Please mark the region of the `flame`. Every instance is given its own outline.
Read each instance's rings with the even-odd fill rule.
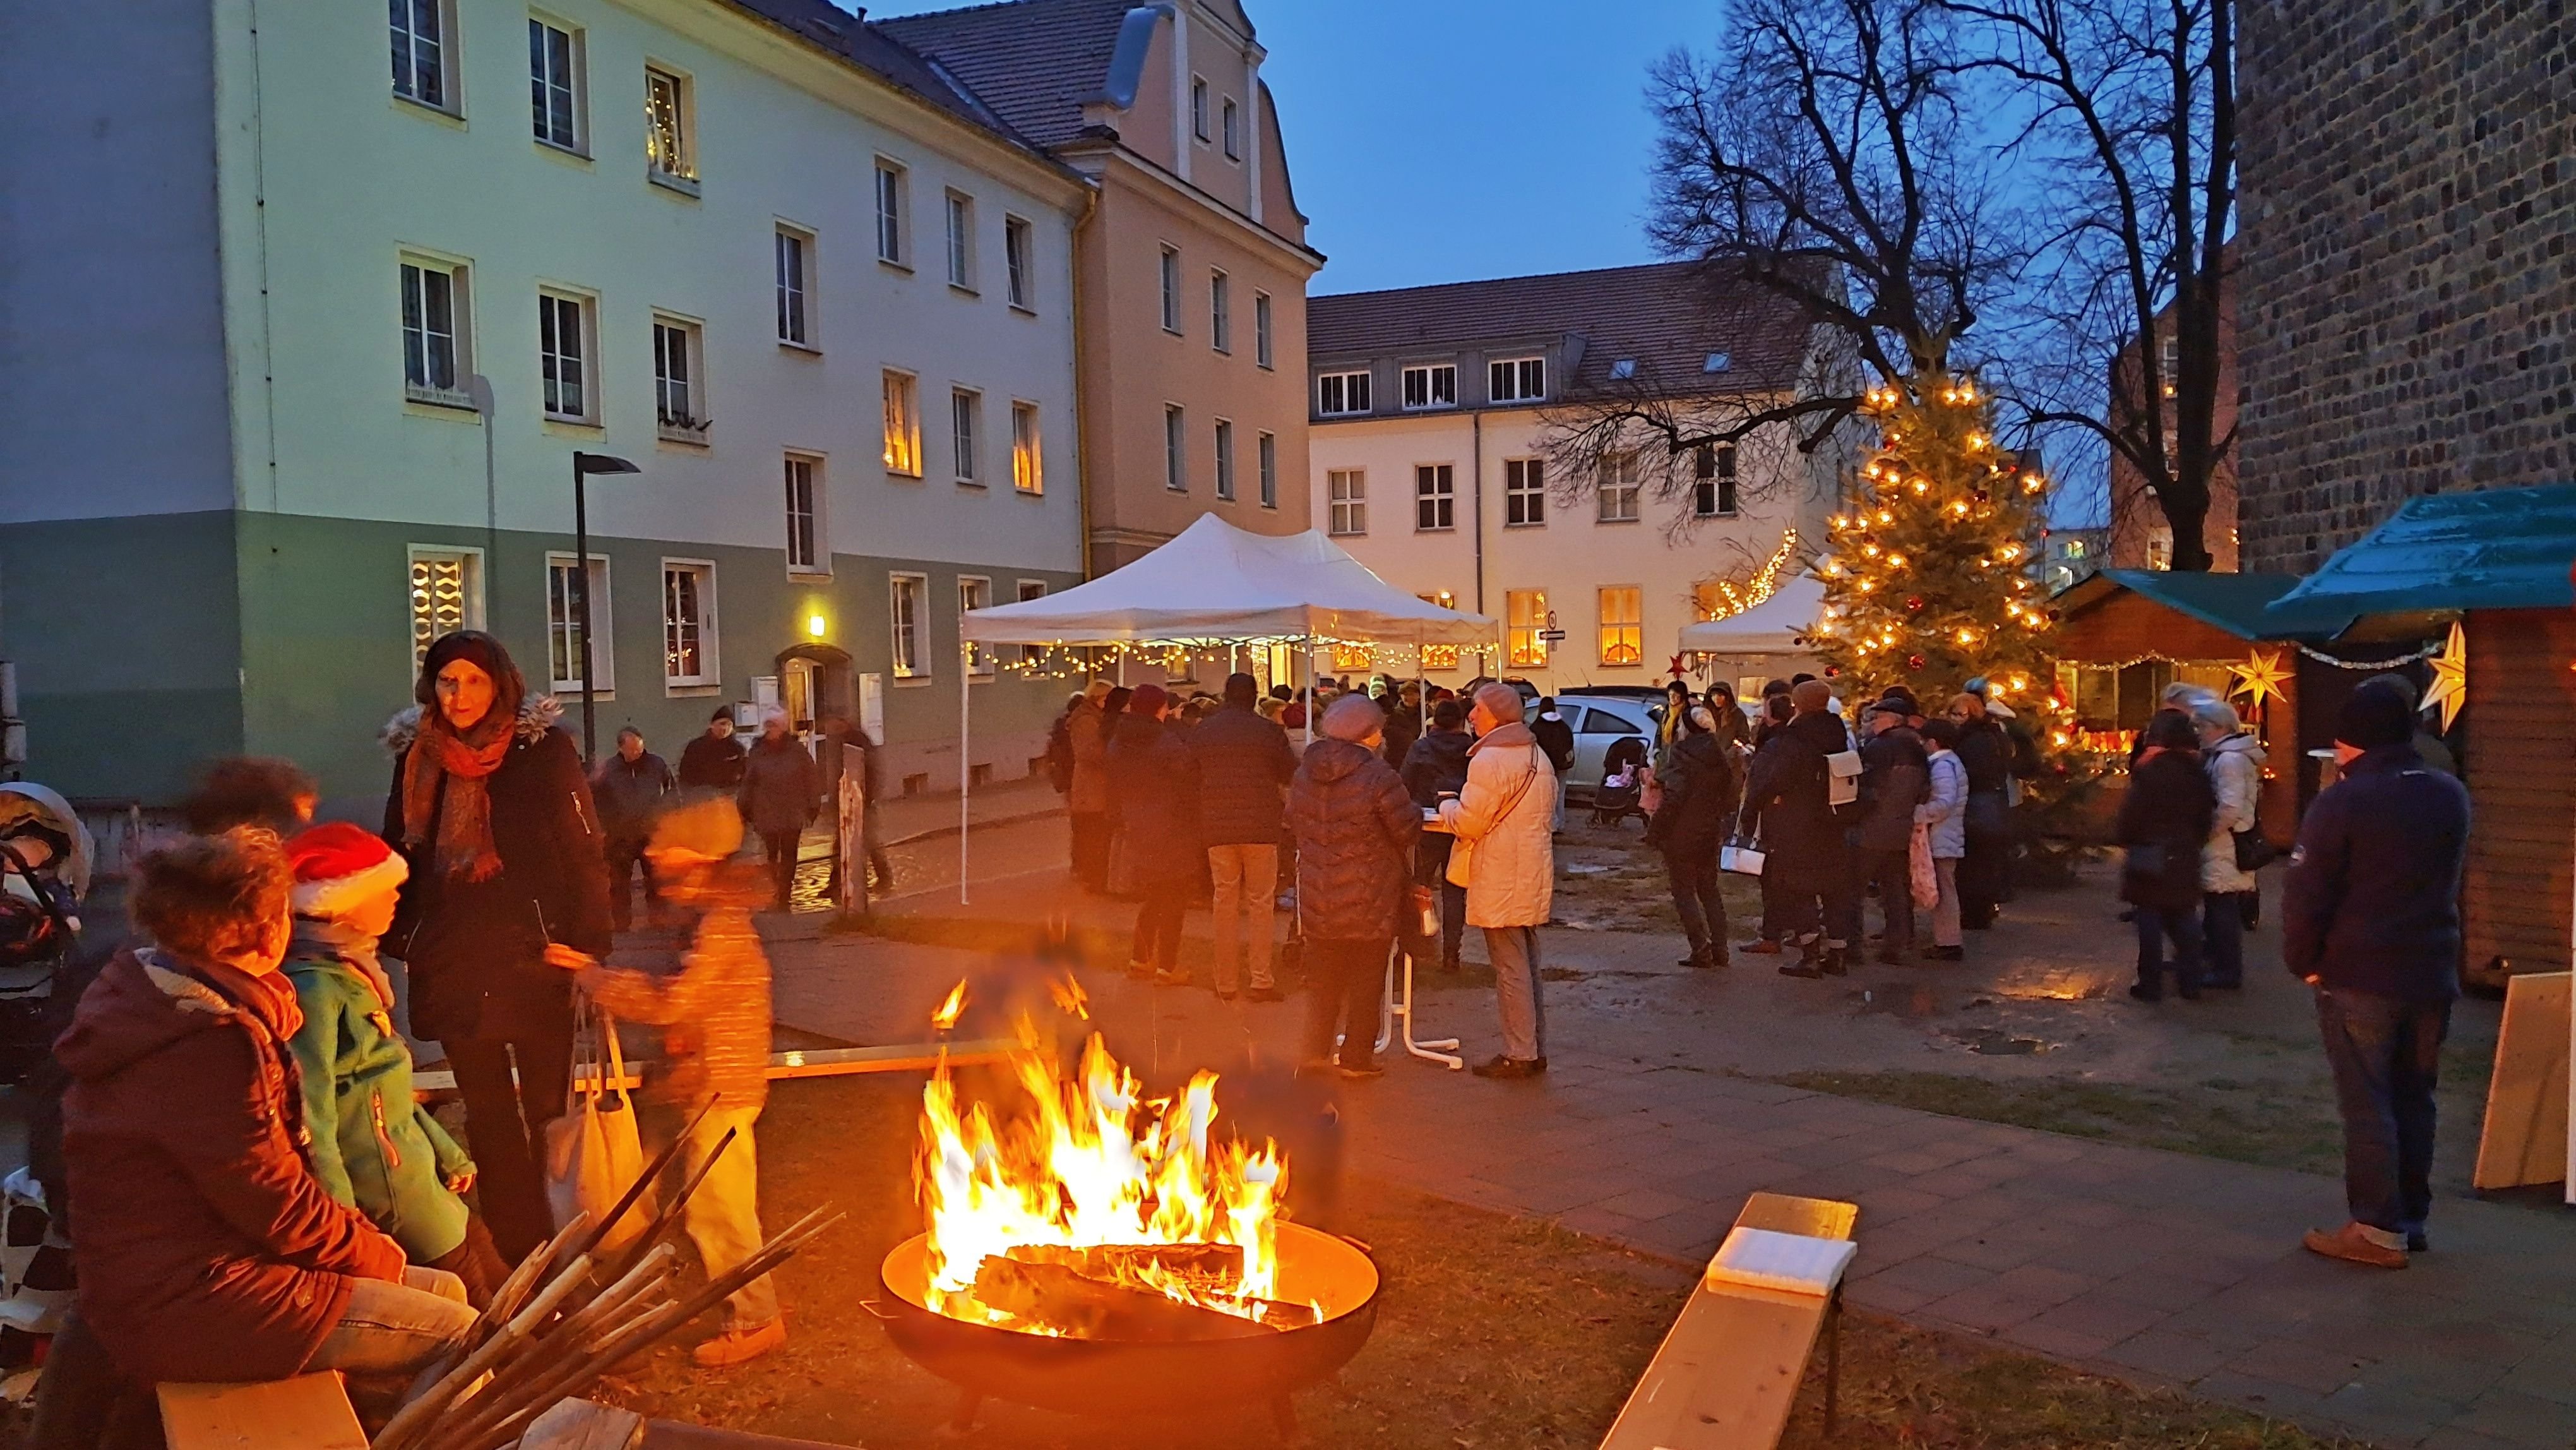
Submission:
[[[1069,1016],[1085,1020],[1089,1018],[1087,994],[1079,982],[1070,973],[1049,982],[1050,991],[1057,1008]]]
[[[1095,1033],[1086,1042],[1075,1075],[1061,1078],[1054,1057],[1024,1028],[1024,1046],[1010,1056],[1008,1069],[1028,1099],[1028,1112],[998,1122],[986,1103],[962,1104],[944,1067],[925,1087],[916,1183],[928,1220],[929,1307],[951,1317],[1042,1333],[1054,1332],[986,1306],[972,1293],[978,1266],[1020,1244],[1065,1246],[1231,1244],[1242,1248],[1242,1278],[1221,1288],[1148,1269],[1120,1278],[1126,1286],[1246,1318],[1260,1318],[1277,1288],[1276,1234],[1286,1167],[1273,1143],[1212,1142],[1217,1076],[1199,1071],[1175,1099],[1149,1099]]]
[[[954,1028],[962,1015],[967,999],[967,983],[962,979],[951,991],[945,1000],[932,1016],[932,1024],[936,1030],[946,1031]]]

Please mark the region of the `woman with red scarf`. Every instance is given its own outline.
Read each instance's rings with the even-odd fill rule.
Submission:
[[[385,735],[396,761],[383,834],[410,864],[397,918],[383,945],[409,967],[411,1031],[444,1047],[465,1104],[483,1208],[502,1256],[515,1263],[551,1234],[543,1165],[545,1125],[565,1110],[573,1034],[569,984],[541,958],[550,942],[605,956],[613,941],[602,839],[578,750],[553,720],[560,709],[549,695],[528,699],[522,677],[499,640],[478,631],[459,631],[436,640],[427,651],[416,688],[418,708],[397,716]]]

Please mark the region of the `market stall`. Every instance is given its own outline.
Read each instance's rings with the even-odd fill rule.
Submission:
[[[1802,672],[1821,674],[1824,666],[1805,641],[1817,622],[1824,600],[1824,583],[1810,575],[1800,574],[1785,581],[1763,602],[1737,614],[1687,625],[1679,632],[1678,649],[1696,657],[1702,680],[1724,680],[1736,686],[1739,698],[1758,699],[1763,681]]]

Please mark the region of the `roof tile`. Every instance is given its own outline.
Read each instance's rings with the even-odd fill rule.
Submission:
[[[1055,147],[1079,137],[1085,128],[1081,105],[1102,91],[1122,21],[1136,0],[1005,0],[975,7],[873,21],[870,27],[938,60],[1015,129],[1041,146]],[[797,0],[759,0],[763,3],[793,3]]]

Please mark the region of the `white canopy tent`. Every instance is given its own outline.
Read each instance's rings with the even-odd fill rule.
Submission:
[[[1766,602],[1733,616],[1686,625],[1679,633],[1680,650],[1729,657],[1811,654],[1811,650],[1801,640],[1818,622],[1824,599],[1823,582],[1803,573],[1782,583]]]

